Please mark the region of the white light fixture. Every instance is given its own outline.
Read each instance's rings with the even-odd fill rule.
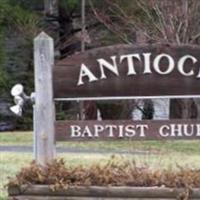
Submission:
[[[11,90],[11,94],[14,98],[14,101],[16,105],[11,107],[10,108],[11,111],[18,116],[22,116],[22,108],[24,104],[24,101],[22,97],[21,98],[21,94],[23,97],[23,86],[20,84],[16,84]]]
[[[24,103],[24,99],[20,96],[15,96],[14,99],[15,104],[21,106],[22,107]]]
[[[32,93],[31,96],[27,96],[24,92],[24,88],[23,85],[20,84],[16,84],[11,90],[11,95],[14,97],[14,101],[16,105],[11,107],[10,108],[11,111],[18,116],[22,116],[23,107],[25,102],[30,101],[33,103],[35,102],[35,93]]]
[[[17,105],[10,107],[10,110],[16,115],[21,117],[22,115],[22,107],[18,105]]]
[[[21,96],[23,93],[24,88],[23,87],[21,84],[16,84],[11,90],[11,95],[15,97],[16,96]]]

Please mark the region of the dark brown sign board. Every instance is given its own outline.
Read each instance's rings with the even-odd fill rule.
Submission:
[[[196,46],[164,44],[149,44],[144,46],[126,45],[117,45],[89,50],[83,53],[78,53],[71,56],[58,62],[53,69],[53,78],[54,96],[55,100],[62,100],[66,101],[77,100],[100,100],[125,99],[148,98],[185,98],[200,97],[200,47]],[[200,120],[139,121],[124,120],[124,121],[117,120],[113,121],[59,121],[55,122],[56,136],[56,140],[111,140],[116,139],[139,140],[176,139],[200,139]]]
[[[53,74],[54,88],[54,98],[57,100],[90,100],[113,99],[146,98],[164,97],[169,98],[176,98],[199,97],[200,89],[200,47],[195,46],[162,44],[144,45],[146,46],[124,45],[120,45],[105,47],[89,50],[84,53],[75,54],[58,62],[54,68]]]
[[[89,141],[100,140],[112,140],[116,139],[121,140],[119,139],[134,140],[157,140],[172,139],[170,140],[179,139],[200,139],[200,120],[166,120],[154,121],[150,120],[142,121],[120,120],[106,120],[104,121],[58,121],[55,123],[56,135],[56,140],[61,141],[65,141],[78,140],[78,141],[85,140]]]

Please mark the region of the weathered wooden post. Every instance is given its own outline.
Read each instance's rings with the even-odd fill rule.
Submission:
[[[46,34],[47,33],[42,32],[35,38],[34,43],[35,80],[35,93],[34,120],[35,147],[35,152],[36,162],[44,166],[48,163],[51,163],[55,156],[55,145],[54,132],[55,112],[53,96],[52,70],[54,63],[54,50],[53,39]]]

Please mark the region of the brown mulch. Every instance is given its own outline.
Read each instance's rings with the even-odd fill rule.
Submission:
[[[70,167],[62,160],[55,160],[52,164],[48,165],[45,169],[34,162],[31,163],[29,167],[24,168],[17,174],[15,178],[10,180],[9,186],[27,184],[46,184],[51,185],[54,190],[61,188],[65,188],[69,186],[133,186],[135,187],[140,186],[147,187],[154,186],[158,186],[174,188],[200,188],[200,170],[185,169],[179,168],[180,169],[175,171],[169,170],[151,170],[146,167],[137,167],[135,162],[130,162],[118,163],[115,159],[111,159],[107,164],[101,165],[96,164],[89,167],[78,166],[76,167]]]

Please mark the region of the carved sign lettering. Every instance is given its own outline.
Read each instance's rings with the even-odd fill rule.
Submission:
[[[198,96],[200,89],[200,47],[188,46],[184,46],[162,45],[157,45],[136,46],[132,45],[120,45],[95,49],[87,51],[84,53],[76,54],[63,60],[58,62],[54,68],[54,98],[73,99],[86,98],[90,99],[94,98],[99,99],[113,98],[146,97],[166,96],[170,98],[181,96]]]
[[[140,140],[167,139],[200,139],[200,122],[197,120],[181,120],[159,121],[144,121],[116,120],[114,121],[60,121],[56,122],[56,126],[57,138],[59,140],[98,140],[107,139],[105,140],[122,139]]]

